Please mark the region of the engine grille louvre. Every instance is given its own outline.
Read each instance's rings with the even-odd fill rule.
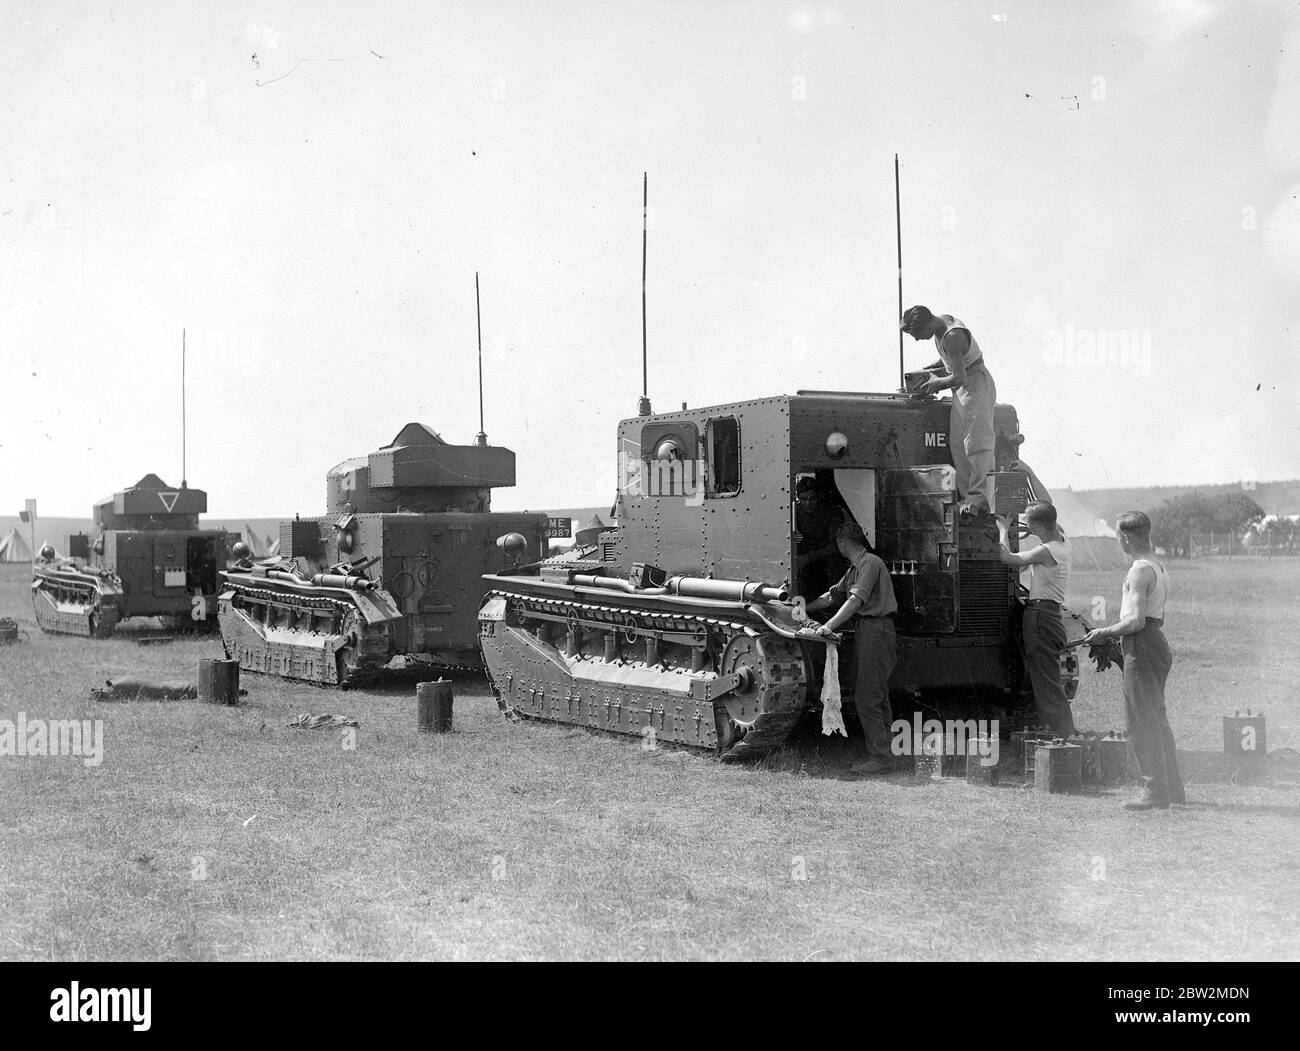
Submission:
[[[959,608],[957,634],[1000,634],[1006,631],[1010,601],[1007,569],[997,560],[966,560],[961,567],[958,590]]]

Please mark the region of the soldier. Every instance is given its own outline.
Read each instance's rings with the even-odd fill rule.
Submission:
[[[823,490],[815,477],[805,476],[797,482],[796,526],[799,536],[796,554],[796,569],[799,594],[809,597],[822,594],[833,579],[838,579],[845,567],[837,546],[836,531],[845,520],[843,513]]]
[[[1028,567],[1030,582],[1022,623],[1025,660],[1040,720],[1059,736],[1068,737],[1075,733],[1071,710],[1061,680],[1060,655],[1067,641],[1062,618],[1062,608],[1070,570],[1070,551],[1068,542],[1059,527],[1055,506],[1038,500],[1028,508],[1025,521],[1030,534],[1038,539],[1038,544],[1023,551],[1011,552],[1008,546],[1009,521],[999,518],[1001,541],[999,557],[1003,564],[1019,568]]]
[[[823,595],[806,605],[807,612],[812,613],[838,606],[838,611],[816,631],[825,636],[851,624],[856,636],[856,672],[855,707],[866,739],[867,759],[851,767],[852,772],[869,776],[888,774],[891,770],[891,735],[892,713],[889,696],[889,679],[896,663],[896,640],[893,620],[897,606],[889,573],[883,561],[873,553],[860,526],[854,521],[847,521],[837,529],[836,538],[839,551],[850,564],[842,579]]]
[[[926,306],[916,305],[906,310],[901,321],[901,329],[918,341],[933,338],[941,359],[933,367],[945,366],[948,374],[931,376],[922,389],[930,395],[948,389],[953,391],[950,419],[949,443],[957,476],[958,491],[965,502],[960,506],[961,513],[976,514],[988,511],[987,477],[994,469],[995,438],[993,425],[996,385],[984,363],[979,345],[964,323],[951,315],[934,316]]]
[[[1164,691],[1172,661],[1169,647],[1162,631],[1169,585],[1166,567],[1152,556],[1150,519],[1142,512],[1126,512],[1117,521],[1118,541],[1131,566],[1124,582],[1119,621],[1110,626],[1096,629],[1084,636],[1087,644],[1120,637],[1124,656],[1123,679],[1128,734],[1139,764],[1144,786],[1139,797],[1124,804],[1128,810],[1167,809],[1171,803],[1186,803],[1185,790],[1176,761],[1176,747],[1167,716]]]

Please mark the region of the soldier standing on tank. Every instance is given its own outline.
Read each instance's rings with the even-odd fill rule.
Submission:
[[[854,699],[859,721],[866,739],[867,760],[851,767],[851,772],[872,776],[891,773],[891,735],[892,713],[889,694],[889,680],[896,663],[896,638],[893,618],[898,608],[886,564],[873,552],[857,521],[848,521],[835,531],[839,552],[851,564],[841,580],[821,596],[806,605],[807,612],[813,613],[839,606],[837,611],[816,633],[824,637],[851,625],[855,633],[856,683]]]
[[[1185,789],[1176,761],[1176,747],[1166,712],[1165,685],[1173,660],[1162,630],[1169,584],[1166,567],[1152,556],[1150,519],[1143,512],[1126,512],[1117,521],[1117,539],[1131,565],[1123,586],[1120,618],[1115,624],[1088,632],[1083,641],[1088,644],[1119,637],[1124,657],[1123,682],[1128,734],[1138,761],[1144,785],[1140,796],[1124,804],[1129,810],[1167,809],[1171,803],[1186,803]]]
[[[950,388],[953,392],[950,420],[949,444],[957,476],[957,487],[963,502],[959,508],[962,513],[977,514],[989,511],[987,480],[995,465],[995,440],[993,417],[996,394],[995,381],[985,366],[979,345],[965,323],[950,315],[934,316],[926,306],[914,305],[904,313],[900,328],[916,340],[934,339],[940,359],[933,367],[946,367],[946,374],[933,374],[921,389],[931,395]]]

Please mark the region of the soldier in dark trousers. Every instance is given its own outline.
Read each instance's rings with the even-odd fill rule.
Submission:
[[[896,663],[896,641],[894,619],[897,606],[889,573],[883,561],[871,551],[861,527],[853,520],[838,527],[836,538],[840,554],[851,564],[841,580],[823,595],[806,605],[807,612],[813,613],[839,606],[833,616],[817,630],[824,636],[851,625],[855,633],[856,679],[855,706],[866,740],[867,759],[851,767],[852,772],[869,776],[888,774],[892,769],[891,735],[892,713],[889,696],[889,679]]]
[[[1168,808],[1170,803],[1185,804],[1185,790],[1177,764],[1176,748],[1165,705],[1165,685],[1172,663],[1170,649],[1162,631],[1169,585],[1166,567],[1152,556],[1150,519],[1142,512],[1127,512],[1117,522],[1119,544],[1131,565],[1124,583],[1119,620],[1115,624],[1088,632],[1084,640],[1086,644],[1119,637],[1124,655],[1123,682],[1128,733],[1144,780],[1141,796],[1124,804],[1127,809],[1142,811]]]
[[[1000,559],[1003,564],[1029,569],[1030,583],[1022,620],[1022,633],[1026,665],[1039,718],[1059,736],[1068,737],[1075,733],[1073,718],[1061,679],[1060,655],[1067,642],[1061,611],[1070,573],[1070,550],[1068,541],[1059,527],[1055,506],[1040,500],[1029,506],[1024,522],[1037,544],[1017,552],[1010,551],[1007,542],[1010,525],[1006,519],[998,519],[1001,538]]]

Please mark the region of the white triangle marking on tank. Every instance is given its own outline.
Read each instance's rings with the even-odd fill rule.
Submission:
[[[171,513],[180,494],[178,491],[160,491],[158,495],[167,512]]]

